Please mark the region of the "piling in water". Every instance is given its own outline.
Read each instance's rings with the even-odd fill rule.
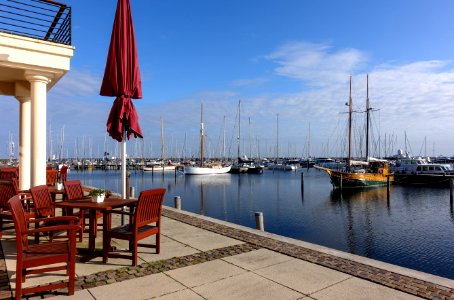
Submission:
[[[263,231],[264,231],[264,226],[263,213],[261,212],[255,212],[256,229]]]
[[[175,196],[174,199],[174,207],[179,210],[181,210],[181,197],[179,196]]]
[[[451,206],[453,205],[454,193],[453,191],[454,187],[454,179],[451,179],[450,182],[450,202]]]

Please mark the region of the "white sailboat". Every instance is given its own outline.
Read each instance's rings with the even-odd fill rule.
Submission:
[[[164,144],[164,133],[163,120],[161,116],[161,155],[162,153],[161,163],[159,163],[143,166],[143,171],[146,172],[158,172],[171,171],[175,171],[176,166],[172,164],[168,163],[167,165],[165,162],[165,157],[164,153],[165,149]]]
[[[200,141],[200,165],[198,166],[194,165],[190,166],[184,166],[184,174],[189,175],[202,175],[219,174],[223,174],[228,173],[231,169],[231,165],[225,166],[221,164],[215,163],[217,164],[204,164],[204,134],[203,111],[203,103],[201,106],[201,118]]]

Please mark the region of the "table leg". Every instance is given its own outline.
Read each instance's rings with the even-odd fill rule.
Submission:
[[[85,262],[89,261],[97,256],[95,247],[96,247],[95,241],[97,228],[96,229],[95,223],[96,225],[96,210],[90,208],[89,213],[89,236],[88,251],[87,256],[85,256],[81,258],[81,262]]]
[[[107,263],[107,253],[110,252],[110,244],[107,237],[107,232],[109,232],[111,228],[111,215],[109,212],[105,211],[103,213],[103,263]]]

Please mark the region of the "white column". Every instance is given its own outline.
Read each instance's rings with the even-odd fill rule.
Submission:
[[[26,79],[30,82],[31,94],[31,187],[46,184],[46,143],[47,139],[46,126],[47,118],[46,114],[47,104],[47,85],[50,81],[50,78],[40,74],[34,74],[30,73],[26,75]]]
[[[16,96],[20,103],[20,107],[19,140],[19,187],[22,191],[30,188],[31,180],[31,98],[24,96]]]

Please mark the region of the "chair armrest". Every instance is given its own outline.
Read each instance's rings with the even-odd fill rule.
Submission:
[[[60,231],[68,230],[72,231],[72,230],[76,231],[80,230],[81,226],[77,225],[55,225],[57,226],[52,226],[42,227],[34,229],[30,229],[25,232],[24,235],[27,235],[41,232]]]
[[[111,210],[107,212],[110,214],[115,214],[128,215],[132,216],[134,215],[133,213],[119,210]]]
[[[55,221],[67,221],[70,223],[75,223],[79,221],[79,218],[76,216],[59,216],[55,217],[52,217],[35,219],[31,219],[27,222],[32,223],[44,222],[45,223]]]

